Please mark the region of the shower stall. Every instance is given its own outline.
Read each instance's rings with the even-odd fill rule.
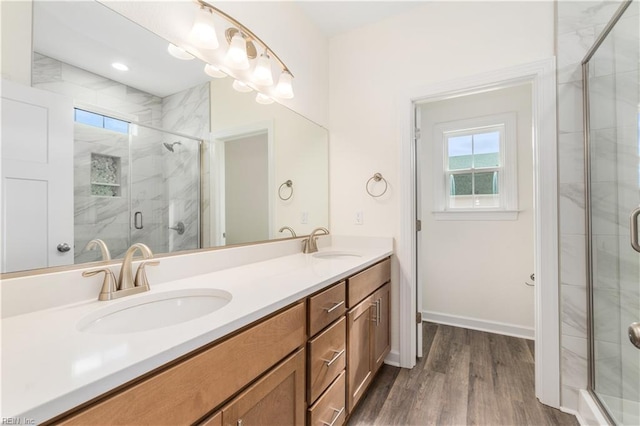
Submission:
[[[110,249],[113,258],[121,258],[131,244],[138,242],[148,245],[154,253],[165,253],[200,248],[200,140],[192,137],[109,117],[93,112],[76,109],[74,128],[74,222],[75,263],[99,260],[99,253],[82,249],[93,239],[102,239]]]
[[[583,61],[586,167],[587,235],[589,274],[589,390],[613,425],[640,425],[640,250],[638,225],[640,213],[640,82],[639,78],[640,38],[640,21],[638,0],[624,1]]]

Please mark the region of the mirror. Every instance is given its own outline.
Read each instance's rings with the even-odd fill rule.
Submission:
[[[2,273],[98,261],[101,251],[84,249],[93,238],[105,241],[114,259],[120,258],[132,243],[143,242],[158,254],[292,237],[288,227],[300,236],[319,226],[328,226],[328,131],[280,104],[262,105],[255,102],[255,93],[240,93],[231,88],[232,78],[212,79],[203,72],[204,63],[198,59],[181,60],[167,54],[167,41],[99,3],[70,1],[66,2],[35,0],[33,4],[33,44],[32,87],[72,98],[73,126],[66,169],[73,167],[73,175],[60,169],[59,175],[69,175],[62,187],[73,193],[73,211],[57,222],[70,221],[71,234],[54,241],[32,231],[34,242],[47,241],[40,254],[15,230],[16,245],[8,238]],[[13,191],[15,198],[5,198],[5,206],[15,213],[12,228],[19,229],[20,207],[28,192]],[[116,70],[111,64],[116,61],[128,66],[129,71]],[[66,253],[58,248],[61,240],[71,242]],[[21,133],[20,120],[15,120],[15,134]],[[3,126],[8,118],[3,111]],[[3,164],[10,159],[3,154]]]

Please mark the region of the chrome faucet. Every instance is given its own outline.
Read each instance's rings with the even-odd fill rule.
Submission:
[[[316,232],[323,232],[324,236],[329,234],[329,230],[323,227],[318,227],[312,231],[308,238],[307,238],[302,241],[303,245],[302,251],[307,254],[310,253],[314,253],[318,251],[317,243],[317,239]]]
[[[101,252],[102,260],[105,261],[111,260],[111,256],[108,248],[106,244],[103,240],[99,239],[93,239],[87,243],[83,250],[85,251],[92,250],[99,248]]]
[[[280,228],[278,232],[282,233],[283,231],[287,230],[291,233],[292,237],[297,237],[296,233],[295,232],[291,227],[287,226],[284,226]]]

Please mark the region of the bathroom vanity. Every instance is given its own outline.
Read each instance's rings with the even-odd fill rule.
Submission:
[[[205,294],[207,289],[230,293],[232,300],[213,312],[182,323],[134,332],[82,331],[87,318],[94,318],[106,305],[126,302],[135,307],[137,295],[110,302],[86,301],[4,318],[5,348],[3,379],[6,387],[17,390],[12,396],[4,395],[3,417],[29,418],[44,424],[204,424],[208,425],[293,424],[343,424],[365,391],[390,349],[390,267],[391,243],[389,239],[354,239],[333,237],[333,242],[315,254],[296,253],[154,285],[154,277],[150,271],[151,293],[160,294],[190,290]],[[29,341],[26,355],[5,344],[19,341],[19,336],[35,331],[36,323],[45,329],[41,340]],[[299,240],[266,244],[274,246],[299,247]],[[157,268],[178,260],[166,257]]]

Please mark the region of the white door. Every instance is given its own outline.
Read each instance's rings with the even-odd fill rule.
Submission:
[[[1,163],[2,237],[1,272],[8,272],[70,264],[74,263],[73,234],[73,105],[71,98],[2,80],[0,159]]]

